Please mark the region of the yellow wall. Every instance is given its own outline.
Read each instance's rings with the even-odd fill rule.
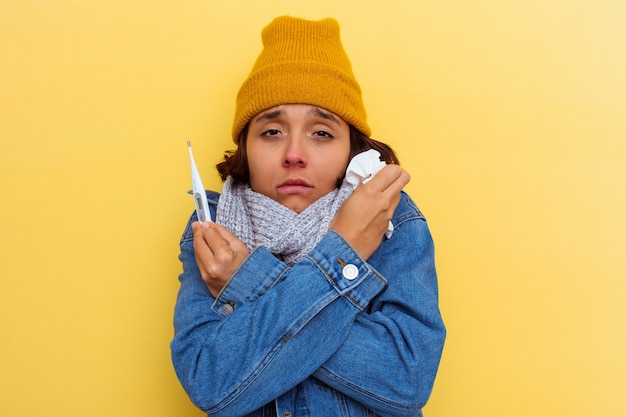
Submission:
[[[280,1],[263,2],[170,0],[0,0],[0,189],[3,195],[0,222],[0,321],[0,416],[199,416],[180,388],[168,361],[172,311],[180,266],[177,260],[178,239],[193,205],[186,191],[190,186],[186,140],[191,140],[207,187],[220,186],[212,166],[230,144],[229,131],[236,91],[260,49],[260,29],[275,16],[286,13],[309,18],[338,17],[345,44],[363,88],[374,136],[393,144],[414,179],[407,188],[428,217],[436,240],[442,305],[449,333],[441,369],[427,413],[428,417],[626,416],[626,261],[626,4],[623,0],[483,1]]]

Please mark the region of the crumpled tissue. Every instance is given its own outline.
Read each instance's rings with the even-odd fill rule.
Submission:
[[[385,162],[380,160],[380,153],[373,149],[355,155],[349,163],[346,171],[345,180],[355,188],[362,183],[366,183],[372,179],[386,164]],[[394,226],[390,220],[385,236],[389,238],[393,235]]]

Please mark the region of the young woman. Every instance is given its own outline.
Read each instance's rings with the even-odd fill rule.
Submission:
[[[238,95],[233,134],[237,148],[217,168],[225,182],[221,195],[207,191],[214,223],[199,223],[193,214],[181,239],[181,284],[175,312],[175,337],[171,344],[173,363],[180,381],[193,402],[210,416],[419,416],[432,390],[446,333],[438,307],[438,295],[432,240],[424,217],[402,188],[409,182],[409,174],[398,166],[394,153],[387,145],[370,139],[361,93],[341,44],[338,23],[332,19],[309,21],[283,16],[270,23],[262,32],[264,48]],[[388,164],[356,189],[344,179],[348,164],[355,155],[369,149],[378,150]]]

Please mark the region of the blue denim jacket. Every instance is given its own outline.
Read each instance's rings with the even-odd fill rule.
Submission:
[[[329,417],[340,416],[418,416],[430,395],[440,360],[446,332],[438,306],[438,292],[432,239],[424,218],[407,194],[403,193],[392,220],[395,229],[390,239],[384,238],[380,246],[366,263],[338,233],[329,231],[305,259],[290,268],[262,247],[254,250],[240,266],[215,300],[201,278],[194,256],[192,222],[197,220],[195,214],[191,217],[180,242],[183,271],[179,278],[181,283],[175,310],[175,335],[171,345],[173,364],[179,379],[193,403],[210,416],[293,416]],[[213,219],[219,194],[208,191]]]

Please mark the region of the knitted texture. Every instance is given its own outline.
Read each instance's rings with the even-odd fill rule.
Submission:
[[[346,182],[340,187],[321,197],[299,214],[282,205],[269,197],[253,191],[248,185],[236,183],[230,177],[224,184],[217,208],[216,222],[224,226],[236,236],[244,242],[250,251],[258,247],[264,247],[287,264],[291,266],[306,257],[307,253],[319,242],[328,230],[330,223],[346,198],[352,193],[353,187]]]
[[[237,143],[239,134],[251,119],[264,110],[283,104],[308,104],[323,108],[336,114],[366,135],[371,135],[359,85],[353,74],[351,63],[343,48],[340,36],[340,29],[336,20],[329,18],[317,21],[312,21],[286,16],[282,16],[275,19],[262,30],[263,49],[248,77],[239,90],[232,132],[233,140]]]

